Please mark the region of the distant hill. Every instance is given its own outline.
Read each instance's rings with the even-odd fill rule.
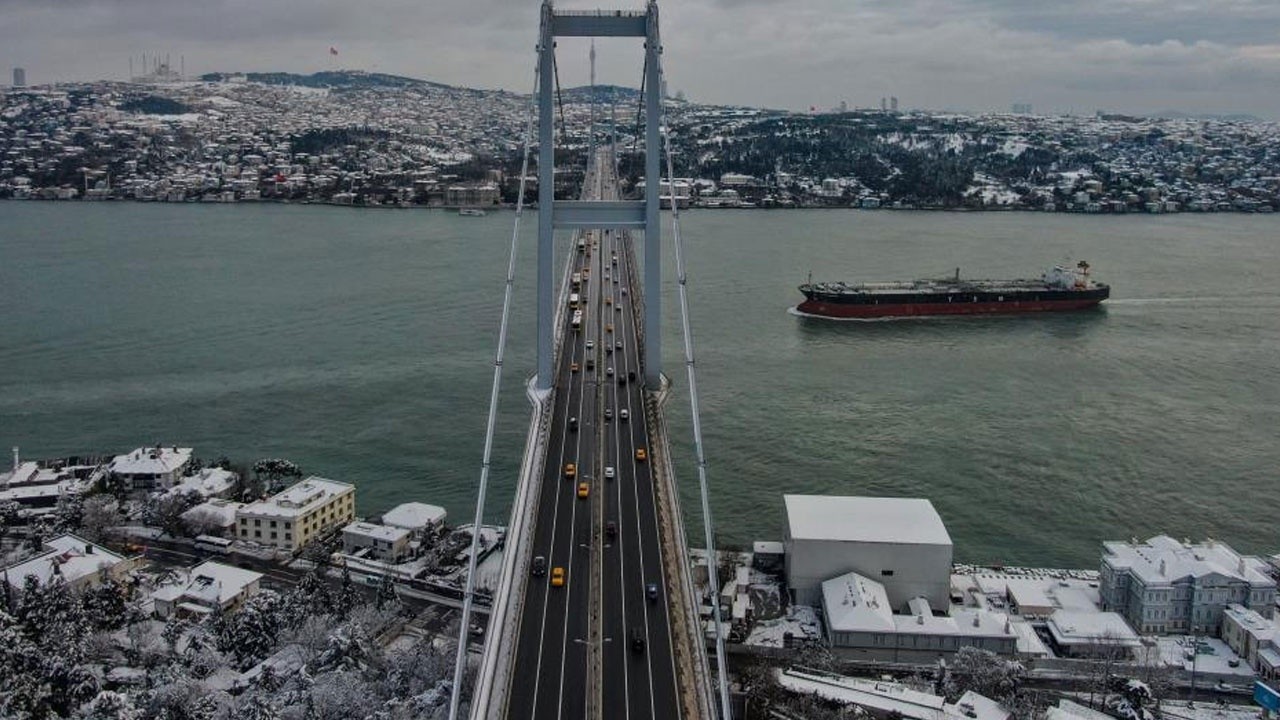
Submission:
[[[199,77],[204,82],[221,82],[242,76],[252,82],[277,85],[289,85],[320,88],[349,87],[391,87],[400,88],[424,86],[443,88],[451,88],[452,86],[414,78],[381,73],[371,73],[362,71],[341,70],[337,71],[325,71],[308,74],[277,72],[225,73],[218,72],[205,74]]]
[[[614,104],[621,105],[633,105],[639,101],[640,93],[638,89],[613,85],[595,85],[594,90],[594,96],[597,103],[604,105]],[[591,86],[581,86],[564,89],[560,94],[565,102],[578,103],[586,103],[591,101],[593,89]]]
[[[1177,119],[1210,120],[1229,122],[1236,122],[1253,123],[1264,122],[1260,117],[1245,113],[1229,113],[1223,114],[1201,113],[1190,113],[1174,110],[1164,110],[1150,115],[1150,117],[1160,119]]]

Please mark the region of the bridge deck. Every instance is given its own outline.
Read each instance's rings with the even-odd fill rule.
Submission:
[[[532,535],[532,556],[545,558],[547,576],[528,575],[506,710],[509,718],[683,718],[670,623],[679,622],[680,608],[668,606],[671,570],[664,565],[652,462],[666,457],[665,448],[653,448],[646,419],[642,337],[633,305],[640,288],[632,286],[634,255],[627,231],[596,229],[575,234],[571,273],[581,274],[581,329],[565,332],[556,369],[556,390]],[[616,198],[616,181],[610,162],[595,162],[587,178],[586,200]],[[565,582],[561,588],[549,584],[556,567],[564,568]],[[564,477],[566,463],[576,465],[576,478]],[[577,486],[586,482],[589,496],[580,498]],[[647,459],[637,459],[636,451],[644,449]],[[656,591],[651,599],[646,589],[651,583]],[[584,250],[577,251],[577,239],[584,240]],[[605,531],[612,522],[617,534]]]

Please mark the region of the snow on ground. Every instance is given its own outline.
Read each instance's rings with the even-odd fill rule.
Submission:
[[[1247,678],[1253,677],[1254,673],[1247,663],[1240,661],[1237,655],[1221,639],[1200,637],[1199,642],[1200,651],[1195,655],[1194,672],[1224,675],[1237,675]],[[1189,672],[1193,669],[1193,664],[1186,654],[1192,646],[1193,638],[1189,636],[1155,636],[1161,662],[1166,665],[1182,668]],[[1232,668],[1229,663],[1234,660],[1239,664]]]
[[[500,549],[488,554],[476,567],[476,587],[496,593],[500,580],[504,551]]]
[[[791,605],[784,617],[772,620],[757,622],[744,644],[766,647],[783,647],[787,632],[796,640],[821,640],[821,632],[816,608],[800,605]]]

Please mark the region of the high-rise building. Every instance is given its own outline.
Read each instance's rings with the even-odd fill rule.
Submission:
[[[890,110],[893,112],[898,112],[899,106],[899,99],[895,96],[891,96],[890,101]]]
[[[13,87],[25,87],[26,85],[25,69],[21,67],[15,67],[12,71],[12,83]]]
[[[1032,113],[1032,105],[1029,103],[1012,103],[1012,112],[1015,114],[1019,114],[1028,115]]]

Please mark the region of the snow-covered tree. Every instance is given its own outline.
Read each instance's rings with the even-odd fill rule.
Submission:
[[[361,600],[360,592],[353,585],[348,565],[344,564],[342,568],[340,586],[333,602],[333,611],[341,618],[346,618],[350,612]]]
[[[75,716],[78,720],[142,720],[143,716],[141,712],[127,695],[109,690],[102,690],[91,701],[82,706]]]
[[[106,539],[112,528],[123,524],[124,520],[118,500],[109,494],[95,494],[85,499],[78,533],[83,537],[93,542],[101,542]]]
[[[1025,668],[1021,663],[1003,658],[991,651],[970,646],[959,648],[950,664],[944,688],[947,697],[954,700],[968,690],[972,690],[989,698],[999,701],[1014,696],[1018,690],[1025,674]]]
[[[376,607],[380,610],[394,603],[398,602],[398,597],[390,573],[383,573],[375,598]]]
[[[81,603],[85,618],[95,629],[117,630],[126,623],[128,611],[128,589],[107,576],[100,584],[83,592],[81,596]]]
[[[234,656],[238,668],[246,670],[266,657],[275,646],[282,626],[281,605],[280,597],[274,591],[264,590],[249,599],[240,610],[231,616],[227,623],[228,630],[225,644]]]
[[[256,693],[244,699],[237,707],[235,717],[241,720],[280,720],[281,715],[269,698],[262,694]]]

